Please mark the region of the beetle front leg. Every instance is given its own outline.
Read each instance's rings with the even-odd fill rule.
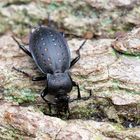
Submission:
[[[48,94],[47,89],[46,87],[41,93],[41,96],[44,101],[47,102],[49,109],[50,115],[52,113],[51,108],[51,103],[47,100],[45,98],[46,95]]]
[[[72,85],[77,87],[78,95],[77,94],[77,99],[81,99],[80,89],[78,84],[74,81],[72,81]]]
[[[80,59],[80,50],[84,44],[85,44],[87,40],[85,40],[80,46],[78,50],[76,50],[76,54],[79,55],[71,61],[70,68]]]
[[[68,102],[72,102],[76,100],[87,100],[91,97],[92,93],[91,89],[90,91],[89,89],[89,96],[87,97],[81,97],[79,86],[79,85],[75,83],[77,82],[72,81],[73,86],[76,86],[78,90],[78,94],[77,98],[73,99],[72,99]]]

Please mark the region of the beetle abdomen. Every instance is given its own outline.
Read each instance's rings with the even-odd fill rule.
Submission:
[[[50,28],[43,26],[42,26],[38,28],[31,34],[29,45],[32,56],[37,65],[43,73],[53,73],[57,71],[58,72],[63,72],[68,69],[69,69],[70,65],[70,59],[71,61],[69,49],[66,41],[60,33]]]

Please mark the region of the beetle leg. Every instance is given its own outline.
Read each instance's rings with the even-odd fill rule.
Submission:
[[[21,73],[25,75],[26,76],[31,78],[32,76],[29,74],[17,68],[16,69],[13,65],[12,69],[16,70],[16,71]]]
[[[47,89],[46,88],[41,92],[41,96],[44,101],[47,102],[49,109],[50,115],[52,113],[51,108],[51,104],[47,99],[46,101],[45,97],[47,94]]]
[[[13,69],[17,71],[18,72],[19,72],[32,79],[32,81],[39,81],[46,80],[46,76],[34,77],[27,73],[17,68],[13,67]]]
[[[77,99],[81,99],[80,89],[78,84],[74,81],[72,81],[72,85],[77,87],[78,92]]]
[[[25,45],[20,44],[17,39],[13,36],[12,35],[13,40],[17,43],[20,49],[21,49],[28,55],[32,58],[32,56],[30,52],[23,46]]]
[[[79,55],[71,61],[70,68],[80,59],[80,50],[84,44],[85,44],[87,40],[85,40],[80,46],[78,50],[76,50],[76,54]]]
[[[85,97],[81,97],[81,100],[87,100],[91,97],[92,93],[91,89],[90,91],[89,89],[89,96]]]
[[[32,77],[32,81],[40,81],[48,79],[45,77],[47,76],[41,76],[39,77]]]
[[[80,89],[79,91],[77,98],[73,99],[72,99],[68,102],[72,102],[78,100],[87,100],[91,97],[92,93],[91,89],[90,91],[89,89],[89,96],[87,97],[81,97],[81,94],[79,94],[80,93]],[[73,86],[77,86],[78,89],[79,87],[73,80],[72,83],[73,81]]]

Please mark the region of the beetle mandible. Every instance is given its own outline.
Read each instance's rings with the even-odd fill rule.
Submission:
[[[39,25],[31,31],[30,35],[29,44],[29,50],[26,49],[24,45],[20,44],[14,36],[13,38],[21,49],[34,60],[36,64],[42,73],[44,75],[40,77],[32,77],[32,81],[37,81],[46,80],[46,85],[45,89],[41,92],[41,96],[48,104],[50,112],[51,114],[51,106],[53,103],[56,107],[58,113],[63,112],[68,112],[69,114],[69,101],[70,101],[68,93],[71,91],[73,86],[77,88],[78,92],[77,99],[82,99],[81,96],[79,86],[75,81],[73,81],[70,75],[69,70],[80,58],[80,50],[84,44],[85,44],[86,40],[81,44],[79,48],[76,52],[77,56],[72,61],[71,58],[70,51],[65,38],[64,38],[63,34],[59,32],[48,26],[40,25]],[[47,96],[48,94],[53,95],[55,100],[51,102],[45,98],[46,94]]]

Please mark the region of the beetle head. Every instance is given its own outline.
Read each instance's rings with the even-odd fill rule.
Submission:
[[[67,111],[69,114],[69,96],[65,95],[66,96],[57,96],[55,99],[56,106],[57,114],[60,114],[64,112],[66,115]]]

